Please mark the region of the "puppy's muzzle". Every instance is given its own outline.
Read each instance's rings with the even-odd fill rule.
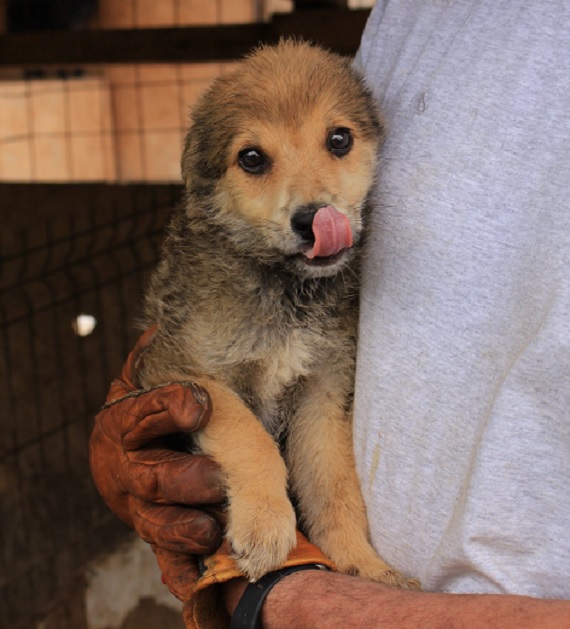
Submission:
[[[292,230],[301,238],[303,245],[303,253],[309,261],[318,258],[324,259],[335,256],[344,250],[352,247],[353,243],[352,229],[348,217],[331,205],[316,207],[312,205],[303,207],[296,211],[291,220]]]
[[[310,204],[297,209],[291,219],[291,227],[294,233],[300,237],[304,244],[312,245],[316,239],[312,228],[315,215],[322,205],[318,204]]]

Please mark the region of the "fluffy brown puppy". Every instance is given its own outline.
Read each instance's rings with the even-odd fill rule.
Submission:
[[[240,567],[253,581],[282,563],[295,542],[296,516],[288,496],[289,488],[298,504],[302,525],[310,539],[335,561],[341,571],[388,583],[414,586],[378,558],[368,540],[366,513],[354,467],[351,416],[358,309],[358,272],[363,233],[383,128],[373,100],[348,60],[305,43],[285,41],[275,47],[261,48],[239,64],[233,72],[216,80],[194,109],[181,163],[186,186],[185,204],[173,217],[159,267],[152,279],[146,302],[147,324],[160,323],[159,331],[144,361],[143,385],[194,378],[210,392],[214,410],[211,422],[196,438],[198,446],[219,463],[225,475],[229,505],[228,537]]]

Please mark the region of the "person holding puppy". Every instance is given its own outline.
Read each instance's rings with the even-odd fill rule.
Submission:
[[[406,0],[398,3],[379,2],[372,12],[357,60],[387,120],[388,134],[382,157],[363,280],[356,387],[354,438],[357,464],[375,547],[394,567],[421,580],[425,592],[399,590],[328,571],[301,569],[276,582],[261,609],[263,627],[481,627],[570,627],[570,343],[570,185],[568,60],[570,15],[561,0],[499,4],[488,0],[447,3]],[[108,505],[153,545],[169,588],[184,602],[187,626],[198,623],[195,600],[206,606],[223,579],[225,602],[232,612],[245,587],[221,548],[204,573],[193,557],[217,552],[224,524],[217,505],[223,502],[222,481],[210,460],[161,447],[159,436],[200,428],[211,413],[206,390],[176,385],[148,392],[136,390],[136,365],[153,335],[149,331],[137,347],[98,418],[91,445],[93,474]],[[327,563],[304,539],[291,560],[294,565]]]

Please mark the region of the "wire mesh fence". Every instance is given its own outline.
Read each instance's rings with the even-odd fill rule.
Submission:
[[[125,534],[125,529],[100,501],[89,475],[87,446],[93,418],[137,334],[134,324],[148,274],[157,259],[164,224],[179,195],[179,187],[141,187],[132,193],[127,189],[111,203],[71,212],[15,230],[1,231],[0,311],[0,628],[30,627],[32,621],[57,601],[91,558],[108,549]],[[18,207],[13,211],[26,214],[26,207]]]

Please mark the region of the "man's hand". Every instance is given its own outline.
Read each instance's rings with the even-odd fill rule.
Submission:
[[[186,600],[199,575],[192,555],[212,553],[219,547],[222,534],[221,527],[212,514],[219,515],[215,507],[225,499],[220,470],[210,458],[174,449],[170,446],[172,438],[192,432],[204,426],[209,418],[211,410],[209,397],[206,391],[194,383],[175,383],[147,390],[137,389],[136,370],[154,336],[154,329],[144,333],[127,359],[120,378],[113,382],[105,405],[96,418],[95,427],[90,440],[90,459],[92,474],[99,492],[113,512],[136,530],[141,537],[152,545],[164,575],[165,582],[177,597]]]

